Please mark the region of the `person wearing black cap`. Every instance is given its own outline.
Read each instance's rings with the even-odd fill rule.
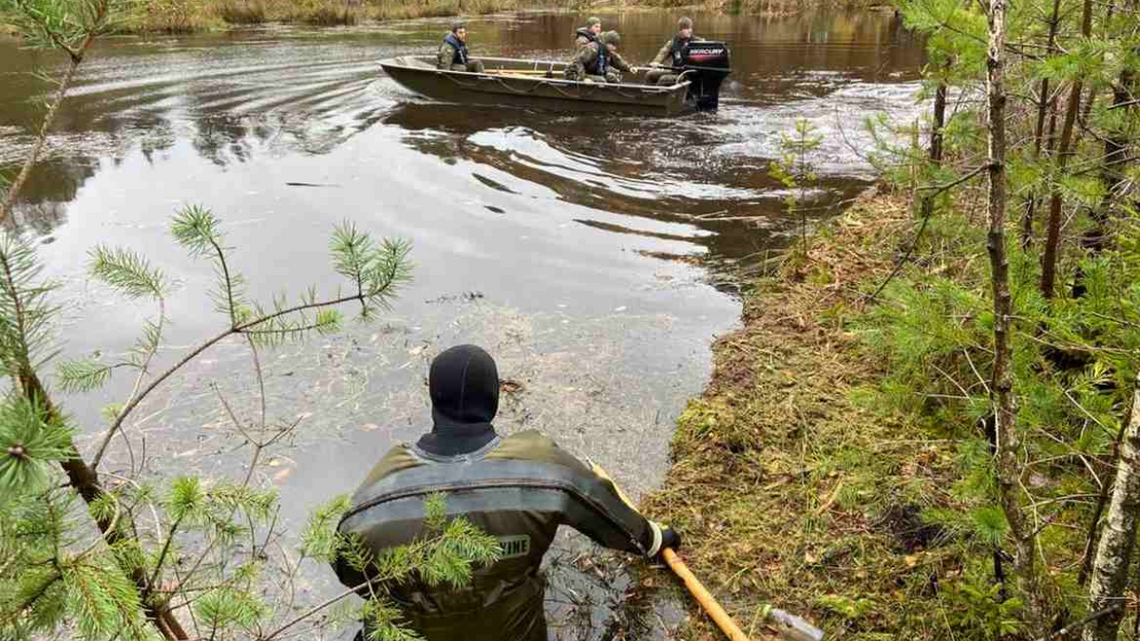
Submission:
[[[468,34],[466,24],[460,20],[455,20],[452,25],[451,31],[446,35],[438,51],[437,68],[442,70],[461,71],[481,73],[485,70],[481,60],[470,58],[466,44]]]
[[[693,34],[693,22],[691,18],[683,17],[678,20],[677,33],[664,44],[649,66],[663,67],[662,68],[649,71],[646,75],[646,84],[655,84],[663,86],[675,85],[679,78],[679,74],[674,70],[682,66],[682,53],[685,46],[692,42],[697,42],[703,40]]]
[[[374,554],[411,542],[423,531],[425,497],[445,491],[448,516],[462,516],[483,531],[498,538],[502,554],[497,562],[474,571],[468,588],[431,587],[416,578],[385,587],[403,608],[408,627],[429,641],[545,641],[547,637],[543,601],[545,581],[539,567],[560,525],[570,525],[603,546],[655,559],[665,547],[678,548],[681,537],[671,528],[651,521],[637,512],[600,468],[579,460],[536,431],[525,431],[505,437],[498,435],[492,423],[498,408],[499,380],[495,362],[487,352],[473,345],[458,345],[439,354],[431,364],[429,380],[433,428],[414,444],[398,444],[383,457],[352,497],[352,506],[338,525],[339,532],[357,535]],[[354,588],[365,582],[365,577],[342,562],[334,565],[341,583]]]

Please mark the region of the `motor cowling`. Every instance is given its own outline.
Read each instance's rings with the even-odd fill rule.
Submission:
[[[689,98],[695,102],[699,111],[716,111],[719,104],[719,92],[721,84],[731,72],[731,58],[728,46],[723,41],[690,41],[682,48],[682,61],[683,77],[691,82],[689,89]]]

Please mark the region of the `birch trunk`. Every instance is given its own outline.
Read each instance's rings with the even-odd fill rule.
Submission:
[[[1100,611],[1123,603],[1123,594],[1128,582],[1128,572],[1140,521],[1140,412],[1136,411],[1140,398],[1140,376],[1133,397],[1133,408],[1125,433],[1113,491],[1106,521],[1099,545],[1090,583],[1089,611]],[[1120,608],[1096,620],[1083,630],[1082,641],[1115,641],[1124,611]]]

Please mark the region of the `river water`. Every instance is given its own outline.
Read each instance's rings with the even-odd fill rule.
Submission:
[[[171,323],[159,359],[164,366],[225,325],[208,296],[213,271],[176,248],[168,233],[169,218],[178,207],[199,203],[219,215],[251,296],[269,302],[275,293],[338,287],[326,250],[332,226],[345,219],[376,235],[406,238],[414,244],[415,280],[379,321],[266,354],[264,372],[270,419],[301,422],[294,440],[261,462],[257,479],[280,488],[285,526],[295,530],[309,509],[335,493],[350,491],[392,442],[413,439],[429,425],[425,376],[430,358],[450,345],[470,341],[488,348],[511,383],[496,423],[502,432],[539,428],[573,451],[593,457],[635,495],[655,486],[663,477],[674,418],[709,378],[711,340],[736,326],[740,309],[734,272],[788,243],[798,226],[783,213],[784,192],[768,172],[782,133],[806,117],[825,139],[813,157],[821,179],[811,194],[811,218],[825,219],[874,180],[865,156],[873,144],[860,122],[881,113],[914,121],[922,47],[889,11],[777,18],[695,14],[698,35],[730,43],[734,66],[717,113],[666,119],[550,113],[433,103],[417,98],[383,76],[376,62],[391,55],[434,52],[448,21],[430,20],[319,30],[278,27],[190,37],[109,38],[95,49],[51,132],[44,161],[24,191],[18,212],[67,303],[61,333],[65,355],[114,358],[129,348],[155,309],[118,298],[83,276],[90,248],[100,243],[142,250],[179,282],[165,307]],[[256,381],[245,347],[234,341],[208,352],[146,402],[110,456],[112,472],[179,469],[233,474],[249,456],[224,417],[215,384],[243,418],[257,415]],[[551,598],[552,638],[614,638],[625,624],[619,603],[628,577],[598,593],[571,536]],[[0,170],[12,173],[30,144],[47,86],[27,73],[61,61],[0,41]],[[473,54],[550,59],[567,56],[573,28],[585,17],[562,13],[523,13],[485,17],[469,22]],[[600,16],[623,34],[622,53],[632,64],[646,63],[670,34],[676,15],[641,11]],[[128,395],[134,380],[117,374],[104,390],[64,399],[84,430],[83,448],[93,448],[104,432],[98,409]],[[675,608],[659,607],[638,638],[663,637],[677,621]],[[565,604],[592,600],[585,616],[566,615]],[[313,576],[317,591],[329,576]]]

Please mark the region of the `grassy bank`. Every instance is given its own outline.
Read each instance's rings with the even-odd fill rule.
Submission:
[[[674,463],[661,490],[647,498],[647,512],[677,526],[685,537],[684,555],[698,576],[703,576],[746,630],[760,634],[755,616],[764,601],[803,614],[828,630],[830,638],[888,639],[901,632],[909,639],[946,638],[946,629],[977,613],[965,591],[936,590],[939,581],[961,580],[964,569],[957,546],[944,546],[947,530],[928,521],[932,513],[953,507],[946,487],[956,479],[953,446],[922,426],[876,408],[870,392],[884,370],[848,328],[866,311],[863,290],[889,273],[899,241],[913,222],[902,199],[888,195],[860,201],[815,241],[801,270],[761,280],[746,301],[741,329],[720,339],[714,347],[715,373],[704,395],[692,401],[680,418],[672,446]],[[696,617],[690,638],[719,639],[705,617]]]
[[[386,0],[379,2],[364,2],[357,0],[151,0],[133,6],[120,23],[120,30],[129,33],[188,33],[270,23],[292,23],[319,26],[353,25],[368,22],[459,15],[482,15],[524,7],[518,0]],[[525,7],[533,7],[542,3],[526,2]]]
[[[118,25],[118,30],[125,33],[190,33],[269,23],[305,24],[315,26],[355,25],[369,22],[464,15],[469,16],[485,15],[505,11],[549,7],[553,8],[589,10],[593,3],[580,0],[564,3],[547,0],[531,1],[511,0],[191,0],[149,0],[133,4]],[[624,9],[686,8],[720,12],[762,15],[780,15],[796,13],[809,6],[815,7],[819,1],[783,0],[624,0],[614,3],[598,3],[599,8]],[[878,5],[878,0],[835,0],[847,7]]]

